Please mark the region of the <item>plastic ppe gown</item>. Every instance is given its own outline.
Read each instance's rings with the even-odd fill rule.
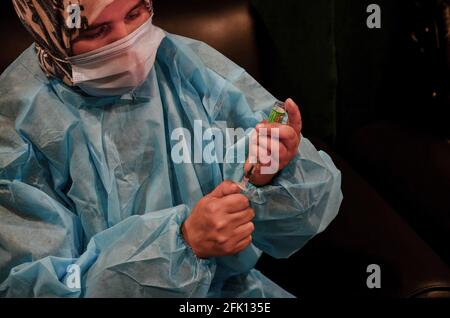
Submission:
[[[172,131],[182,127],[193,135],[192,144],[210,144],[194,133],[195,121],[202,121],[204,127],[251,128],[267,117],[275,99],[242,69],[205,44],[168,33],[158,51],[157,61],[147,80],[131,94],[119,97],[97,98],[84,96],[56,79],[47,78],[40,68],[33,48],[28,49],[1,75],[0,84],[0,295],[14,297],[286,297],[292,296],[253,268],[263,251],[277,258],[287,258],[300,249],[313,237],[324,230],[337,214],[342,199],[340,174],[327,154],[317,151],[307,139],[303,138],[296,158],[276,177],[271,185],[256,189],[260,204],[253,204],[256,213],[254,243],[236,256],[203,260],[197,258],[181,236],[180,227],[198,201],[225,180],[241,181],[244,163],[190,163],[174,164],[170,154],[179,141],[172,138]],[[249,146],[244,139],[224,148],[225,157],[238,148]],[[73,277],[73,273],[79,273],[79,282]]]

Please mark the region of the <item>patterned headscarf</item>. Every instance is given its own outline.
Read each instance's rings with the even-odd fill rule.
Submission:
[[[12,0],[16,11],[21,21],[34,38],[36,43],[36,50],[41,67],[49,77],[55,77],[60,79],[70,86],[73,86],[71,64],[66,61],[66,58],[72,56],[71,39],[75,38],[82,29],[86,29],[89,25],[91,21],[95,21],[105,7],[115,1],[113,0]],[[73,12],[74,7],[79,8],[79,24],[80,28],[74,27]],[[146,3],[150,12],[152,9],[152,0],[141,0]]]

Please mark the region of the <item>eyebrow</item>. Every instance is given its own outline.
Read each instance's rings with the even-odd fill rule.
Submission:
[[[88,28],[82,30],[82,32],[88,32],[96,29],[103,26],[107,25],[111,23],[110,21],[108,22],[109,21],[101,23],[91,25],[87,27]],[[142,1],[141,1],[137,4],[127,12],[127,15],[131,13],[131,12],[144,5],[146,4]]]

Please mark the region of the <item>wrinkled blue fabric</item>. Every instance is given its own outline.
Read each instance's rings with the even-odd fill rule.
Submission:
[[[170,157],[171,151],[176,142],[171,139],[173,129],[183,127],[193,133],[194,120],[201,120],[208,127],[221,127],[218,122],[226,122],[227,127],[251,128],[268,116],[275,99],[242,69],[202,42],[168,34],[159,48],[156,64],[145,83],[129,95],[107,98],[86,97],[55,79],[48,79],[40,69],[33,48],[26,50],[0,77],[0,295],[11,297],[293,297],[253,268],[263,251],[277,258],[286,258],[299,250],[313,237],[324,230],[337,214],[342,199],[340,173],[326,153],[317,151],[307,139],[303,138],[298,155],[276,178],[271,185],[256,190],[259,204],[251,204],[256,212],[254,242],[248,249],[236,256],[204,260],[197,258],[181,236],[180,227],[196,203],[224,180],[240,181],[243,175],[243,164],[174,164]],[[77,264],[81,272],[81,288],[68,287],[68,266]],[[223,152],[229,155],[236,148],[248,147],[246,140],[240,140]]]

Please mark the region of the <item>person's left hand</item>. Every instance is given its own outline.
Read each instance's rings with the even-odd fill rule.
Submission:
[[[250,156],[245,165],[245,174],[254,166],[253,175],[251,179],[251,183],[257,186],[264,186],[270,183],[277,173],[286,167],[294,158],[297,155],[299,146],[301,141],[302,119],[299,108],[292,99],[287,99],[285,105],[289,118],[288,125],[273,123],[269,123],[265,121],[257,125],[256,130],[251,139],[250,146]],[[250,161],[251,156],[256,156],[258,160],[258,164],[254,165]],[[265,170],[272,171],[268,174]],[[264,154],[263,158],[261,158],[261,154]]]

